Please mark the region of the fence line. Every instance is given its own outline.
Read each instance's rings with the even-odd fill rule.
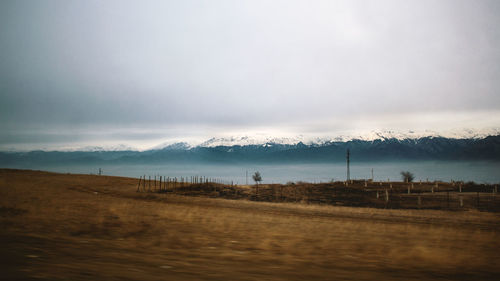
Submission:
[[[315,184],[302,182],[289,184],[260,184],[249,187],[236,185],[231,181],[204,176],[189,176],[173,177],[160,175],[152,177],[144,175],[138,178],[136,192],[173,193],[183,195],[218,197],[232,199],[247,199],[257,201],[280,202],[299,202],[303,203],[372,207],[378,208],[415,209],[439,209],[458,210],[475,209],[491,211],[500,211],[500,198],[497,194],[498,190],[497,185],[488,185],[466,184],[462,182],[419,182],[418,184],[401,182],[376,182],[369,180],[353,180],[340,182],[320,183]]]

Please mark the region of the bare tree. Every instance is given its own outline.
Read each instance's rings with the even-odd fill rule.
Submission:
[[[408,171],[401,171],[401,173],[400,173],[403,180],[403,181],[408,183],[413,181],[414,179],[414,174]]]
[[[257,171],[252,177],[254,181],[255,181],[257,185],[262,181],[262,178],[260,172]]]
[[[259,183],[260,181],[261,183],[262,179],[260,172],[257,171],[252,177],[256,184],[256,193],[258,196],[258,191]]]

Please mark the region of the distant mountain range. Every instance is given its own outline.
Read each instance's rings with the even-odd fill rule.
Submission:
[[[280,137],[265,135],[244,135],[224,137],[214,137],[197,144],[183,142],[165,143],[157,146],[153,149],[172,148],[184,148],[203,147],[238,146],[261,145],[295,145],[301,143],[310,146],[323,146],[335,143],[355,141],[397,140],[416,140],[426,138],[472,139],[482,139],[491,136],[500,135],[500,129],[496,128],[480,129],[469,129],[464,128],[460,129],[455,129],[439,132],[429,130],[419,131],[374,130],[365,132],[346,132],[337,134],[334,136],[309,136],[299,135]],[[119,150],[116,147],[111,150]]]
[[[395,161],[418,160],[487,160],[500,161],[500,135],[471,138],[453,138],[428,136],[417,138],[405,138],[387,137],[370,140],[354,139],[345,141],[329,140],[323,140],[316,142],[307,142],[278,139],[261,142],[243,138],[211,139],[199,145],[194,146],[181,142],[160,146],[154,149],[144,151],[124,150],[66,151],[0,152],[0,167],[29,165],[58,164],[108,163],[113,164],[138,163],[158,163],[179,162],[188,163],[192,162],[221,163],[253,162],[258,163],[341,162],[345,161],[346,149],[350,150],[352,161]]]

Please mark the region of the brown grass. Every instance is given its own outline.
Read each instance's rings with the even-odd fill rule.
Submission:
[[[498,214],[473,211],[455,212],[431,210],[397,210],[313,205],[294,203],[275,203],[191,197],[170,194],[136,193],[137,179],[100,176],[58,174],[32,171],[0,170],[0,262],[4,280],[303,280],[495,280],[500,274],[500,218]]]
[[[494,191],[498,188],[494,185],[478,184],[467,184],[444,182],[439,182],[437,187],[435,182],[428,182],[411,184],[402,182],[375,182],[359,180],[350,182],[347,186],[344,182],[316,183],[277,184],[243,185],[237,186],[209,183],[196,184],[184,183],[170,183],[161,190],[148,189],[149,182],[153,186],[153,181],[147,181],[146,188],[143,187],[137,191],[144,192],[172,193],[181,195],[233,199],[246,199],[254,201],[275,202],[288,202],[313,204],[393,209],[419,209],[450,210],[459,211],[476,210],[494,212],[500,212],[500,195]],[[463,185],[461,191],[459,185]]]

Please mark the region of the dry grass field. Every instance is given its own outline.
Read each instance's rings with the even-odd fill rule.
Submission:
[[[473,209],[460,211],[362,208],[287,202],[278,203],[185,196],[169,193],[136,193],[137,179],[101,176],[59,174],[34,171],[0,170],[0,251],[1,279],[6,280],[497,280],[500,275],[500,215],[496,212],[481,212]]]
[[[388,209],[425,209],[462,211],[475,209],[481,211],[500,212],[500,197],[498,193],[498,184],[485,184],[449,182],[425,182],[415,183],[393,182],[374,182],[367,180],[354,180],[350,182],[309,183],[303,182],[283,184],[267,184],[234,186],[230,184],[222,184],[211,182],[198,183],[176,182],[162,183],[161,188],[159,181],[154,179],[142,181],[136,191],[141,192],[167,193],[190,196],[233,199],[245,199],[253,201],[259,201],[280,203],[287,202],[324,205],[379,208]]]

